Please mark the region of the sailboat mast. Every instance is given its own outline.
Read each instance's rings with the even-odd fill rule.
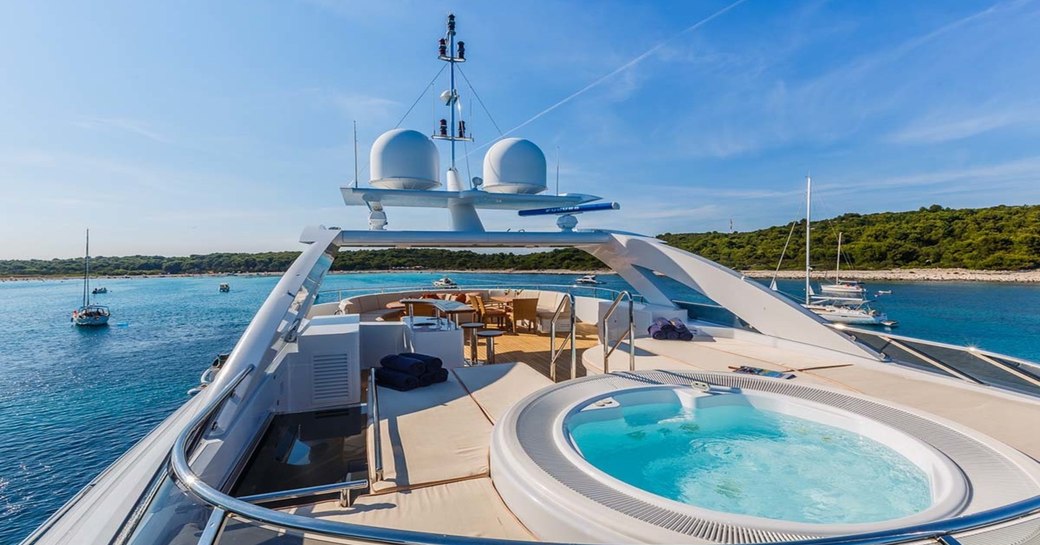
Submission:
[[[839,232],[836,263],[835,279],[835,283],[839,283],[840,267],[841,256],[842,236],[842,232]]]
[[[84,279],[83,292],[83,307],[89,306],[89,229],[87,229],[86,234]]]
[[[806,211],[806,240],[805,263],[805,304],[811,304],[810,296],[811,294],[810,277],[810,270],[811,226],[811,177],[807,176]]]

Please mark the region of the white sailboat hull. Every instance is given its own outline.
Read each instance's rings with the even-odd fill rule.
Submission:
[[[844,308],[825,305],[807,305],[806,308],[829,322],[857,325],[879,325],[888,320],[884,313],[871,313],[861,310]]]

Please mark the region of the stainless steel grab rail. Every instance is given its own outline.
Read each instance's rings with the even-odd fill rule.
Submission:
[[[369,484],[368,479],[361,479],[294,489],[257,494],[237,498],[252,503],[264,503],[296,499],[335,492],[339,492],[341,496],[341,507],[350,507],[348,491],[367,488]]]
[[[568,293],[562,298],[555,311],[550,322],[550,378],[555,384],[556,380],[556,364],[557,360],[569,343],[571,359],[571,379],[576,378],[577,362],[576,335],[576,320],[574,308],[574,296]],[[556,342],[557,323],[565,307],[569,310],[569,335],[557,351]]]
[[[603,373],[609,373],[609,357],[614,352],[624,339],[624,336],[619,336],[618,340],[608,347],[610,343],[609,332],[609,320],[621,302],[627,298],[628,302],[628,325],[629,359],[629,371],[635,371],[634,315],[634,301],[632,295],[627,291],[622,291],[617,296],[601,320],[601,324],[603,329],[603,337],[602,341],[604,354],[603,358]]]
[[[373,440],[373,476],[372,481],[377,482],[383,479],[381,436],[378,408],[378,400],[375,373],[375,369],[369,369],[368,402],[369,415],[372,420]]]

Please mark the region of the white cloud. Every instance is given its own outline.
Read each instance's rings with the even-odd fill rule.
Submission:
[[[945,108],[940,111],[913,121],[906,126],[890,135],[890,140],[899,143],[921,143],[930,144],[963,139],[996,130],[1019,126],[1040,124],[1040,103],[1001,105],[996,107],[960,109]]]
[[[151,127],[149,124],[143,121],[129,118],[113,117],[86,117],[73,122],[73,125],[86,129],[99,130],[109,130],[114,129],[120,131],[128,132],[161,143],[174,143],[173,139]]]

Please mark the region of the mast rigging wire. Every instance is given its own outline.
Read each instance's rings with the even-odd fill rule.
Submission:
[[[428,84],[428,85],[424,87],[421,93],[394,127],[394,129],[399,128],[414,108],[422,99],[428,91],[435,83],[447,66],[447,64],[441,66],[441,68]]]
[[[457,67],[457,69],[470,89],[487,116],[502,138],[505,136],[503,132],[480,97],[460,66]]]

